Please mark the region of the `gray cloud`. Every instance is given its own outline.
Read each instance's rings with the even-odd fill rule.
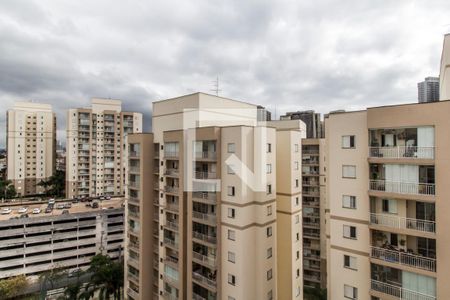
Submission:
[[[65,113],[68,108],[88,106],[90,97],[108,97],[122,99],[126,110],[137,110],[144,113],[147,130],[150,124],[152,101],[198,91],[209,92],[216,74],[220,76],[223,96],[261,104],[278,113],[300,109],[315,109],[321,112],[338,109],[358,109],[368,106],[416,101],[416,83],[428,75],[438,75],[442,36],[449,28],[447,14],[450,8],[450,2],[444,0],[426,1],[357,0],[343,1],[334,0],[306,1],[285,0],[215,1],[200,0],[186,1],[145,1],[131,0],[126,2],[96,1],[5,0],[0,2],[0,101],[3,105],[0,114],[0,128],[5,128],[5,110],[17,100],[32,100],[52,104],[58,116],[58,137],[64,138]],[[4,145],[5,130],[0,130],[0,145]]]

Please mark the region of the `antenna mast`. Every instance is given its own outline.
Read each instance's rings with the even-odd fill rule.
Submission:
[[[219,77],[217,76],[215,81],[213,81],[214,90],[213,88],[211,91],[215,92],[216,96],[219,96],[219,92],[223,91],[219,88]]]

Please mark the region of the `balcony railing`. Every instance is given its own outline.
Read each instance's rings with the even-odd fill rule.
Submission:
[[[193,237],[198,239],[201,240],[214,244],[217,242],[217,238],[212,236],[196,232],[195,230],[193,233]]]
[[[177,186],[165,186],[164,188],[165,192],[174,193],[176,193],[176,195],[179,191],[179,187]]]
[[[434,221],[430,221],[418,219],[401,217],[384,214],[380,214],[370,213],[370,220],[371,224],[385,226],[394,228],[407,229],[415,230],[425,232],[435,233],[436,225]]]
[[[371,280],[371,290],[379,292],[390,295],[396,297],[400,299],[413,300],[434,300],[437,298],[434,296],[424,294],[414,291],[410,290],[394,285],[374,280]]]
[[[195,152],[195,158],[198,159],[216,159],[217,155],[217,153],[216,152],[208,151],[204,151],[202,152]]]
[[[196,172],[194,173],[195,179],[215,179],[217,178],[217,174],[214,172]]]
[[[166,169],[165,174],[165,175],[172,176],[179,176],[179,169]]]
[[[216,284],[215,280],[210,279],[201,274],[194,271],[192,275],[193,275],[193,278],[199,282],[200,282],[215,289],[216,285]]]
[[[178,248],[178,242],[177,242],[174,240],[168,238],[164,238],[164,242],[165,244],[173,247]]]
[[[434,147],[429,147],[407,146],[396,146],[394,147],[369,147],[369,153],[370,157],[385,158],[397,158],[418,159],[434,159]]]
[[[403,265],[433,272],[436,272],[436,260],[431,258],[426,257],[398,251],[381,248],[371,246],[371,257],[377,259],[392,263]]]
[[[216,215],[215,215],[211,213],[203,213],[195,211],[193,211],[192,214],[193,218],[194,218],[210,222],[211,223],[216,223]]]
[[[207,298],[205,298],[193,292],[193,296],[192,299],[195,300],[207,300]]]
[[[137,299],[139,298],[139,294],[135,291],[130,288],[127,289],[127,294],[132,297],[134,298],[132,299]]]
[[[164,151],[164,157],[167,158],[178,158],[179,156],[179,152],[177,151]]]
[[[178,212],[179,210],[179,205],[178,203],[168,202],[167,202],[165,206],[166,209],[172,211]]]
[[[404,194],[425,195],[435,195],[435,184],[429,183],[417,183],[403,182],[399,182],[380,180],[370,180],[370,190]]]
[[[177,231],[179,230],[179,227],[177,223],[171,221],[167,221],[166,219],[165,226],[168,228],[172,230]]]
[[[213,267],[217,266],[216,265],[216,259],[215,257],[207,256],[201,254],[196,252],[193,252],[193,258],[205,263],[210,266]]]
[[[200,199],[203,201],[201,202],[206,202],[210,204],[216,204],[217,195],[215,193],[201,192],[194,192],[192,193],[192,197],[195,201],[195,199]]]

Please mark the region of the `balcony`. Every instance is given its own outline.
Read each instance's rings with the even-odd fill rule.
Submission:
[[[164,151],[164,158],[169,159],[167,158],[178,159],[179,155],[179,152],[177,151]]]
[[[127,275],[128,275],[128,279],[130,279],[134,281],[135,283],[139,284],[139,280],[138,275],[134,274],[130,272],[128,272]]]
[[[381,248],[371,246],[371,258],[378,259],[387,262],[406,266],[420,269],[433,272],[436,272],[436,261],[435,259],[422,256],[399,251]]]
[[[391,147],[369,147],[369,157],[374,158],[402,159],[434,159],[434,155],[435,149],[434,147],[429,147],[407,146],[395,146]]]
[[[166,220],[165,224],[164,226],[169,229],[173,231],[178,232],[179,228],[178,224],[175,222]]]
[[[204,159],[215,160],[217,157],[217,152],[211,151],[204,151],[200,152],[195,152],[195,159]]]
[[[384,214],[380,214],[370,213],[370,224],[375,225],[384,226],[394,228],[415,230],[418,231],[430,233],[435,233],[436,225],[434,221],[430,221],[417,219],[412,218],[400,217],[393,215]]]
[[[194,172],[194,178],[197,179],[205,180],[210,179],[217,179],[217,174],[214,172]]]
[[[200,273],[193,271],[192,276],[194,280],[213,289],[215,292],[216,287],[216,283],[215,280],[207,278],[207,277]]]
[[[193,192],[192,195],[193,200],[196,201],[198,200],[203,203],[214,205],[216,204],[217,195],[215,193],[201,192]]]
[[[371,290],[377,292],[389,295],[399,299],[416,300],[435,300],[437,297],[424,294],[414,291],[402,288],[402,287],[382,282],[374,280],[371,280]]]
[[[164,262],[169,265],[175,268],[178,268],[178,259],[170,256],[166,256],[164,259]]]
[[[165,208],[170,211],[173,212],[178,212],[179,210],[179,204],[174,202],[166,202]]]
[[[130,288],[128,288],[127,291],[127,295],[131,296],[133,299],[137,299],[139,298],[139,294]]]
[[[206,222],[209,224],[216,224],[216,215],[215,215],[211,213],[203,213],[195,211],[193,211],[192,214],[193,219],[196,219],[200,221],[201,222]]]
[[[129,158],[138,158],[140,157],[140,153],[136,151],[129,151]]]
[[[178,177],[179,175],[179,169],[166,169],[165,174],[167,176]]]
[[[216,237],[201,233],[194,231],[193,232],[193,237],[199,240],[201,240],[212,244],[216,244],[217,240],[217,238]]]
[[[205,264],[209,267],[214,268],[216,267],[216,257],[208,256],[198,253],[194,251],[193,254],[193,259]]]
[[[165,186],[164,189],[165,192],[168,193],[178,194],[179,192],[179,187],[177,186]]]
[[[166,237],[165,237],[163,241],[164,241],[164,244],[170,247],[174,248],[178,248],[178,242],[177,242],[174,240],[170,239]]]
[[[384,192],[404,194],[417,195],[435,195],[435,184],[429,183],[419,183],[401,182],[397,182],[381,180],[370,180],[369,187],[370,191],[380,191]]]

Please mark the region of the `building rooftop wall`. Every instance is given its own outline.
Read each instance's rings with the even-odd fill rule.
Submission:
[[[32,102],[15,102],[13,106],[12,110],[17,110],[38,112],[52,112],[52,106],[49,104],[38,103]]]

